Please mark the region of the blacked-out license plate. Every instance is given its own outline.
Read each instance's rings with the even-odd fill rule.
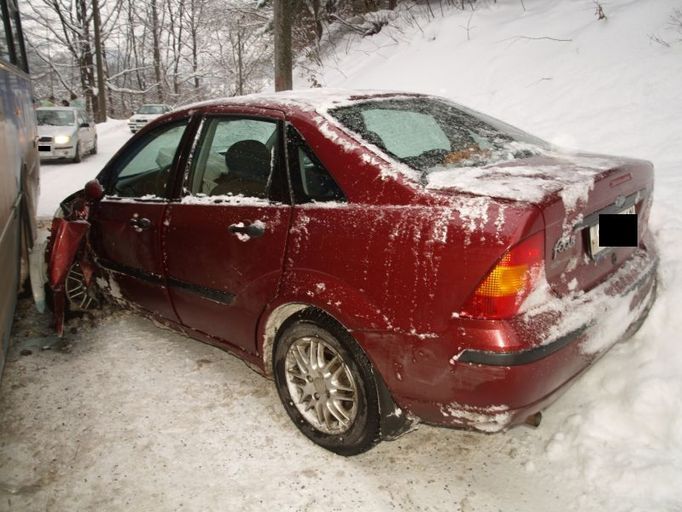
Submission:
[[[634,234],[634,243],[632,243],[633,234],[627,226],[630,223],[624,222],[619,232],[608,232],[606,236],[602,236],[602,241],[605,245],[600,245],[600,224],[602,231],[606,226],[610,231],[612,222],[606,223],[602,221],[602,215],[600,215],[600,222],[594,225],[589,227],[589,242],[590,254],[593,258],[606,248],[617,246],[621,247],[626,246],[637,246],[636,240],[637,234],[636,229],[637,223],[635,219],[634,225],[635,229]],[[636,215],[635,205],[620,211],[617,215]],[[619,244],[612,244],[615,240]]]

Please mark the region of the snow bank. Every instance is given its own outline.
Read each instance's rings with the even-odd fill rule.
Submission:
[[[374,37],[349,36],[327,53],[316,80],[328,87],[381,88],[440,95],[510,122],[555,144],[596,152],[644,158],[654,162],[657,180],[651,226],[657,235],[661,258],[658,299],[641,331],[626,343],[616,346],[547,411],[542,427],[528,436],[513,432],[513,444],[520,450],[530,444],[529,461],[512,477],[523,480],[528,472],[528,494],[541,487],[569,489],[574,498],[558,505],[556,509],[623,510],[680,510],[682,506],[682,351],[680,346],[682,290],[682,203],[678,200],[682,191],[682,130],[678,129],[682,111],[682,45],[679,35],[670,24],[670,16],[679,5],[678,1],[634,2],[623,0],[602,2],[608,19],[597,20],[592,0],[553,2],[535,0],[517,1],[507,0],[463,12],[451,10],[427,23],[406,13]],[[477,186],[479,170],[465,170],[457,181],[463,188]],[[533,199],[531,189],[505,189],[502,183],[499,192]],[[453,185],[449,177],[433,175],[432,186]],[[569,203],[582,194],[577,188],[563,198]],[[656,37],[669,42],[669,47],[655,42]],[[502,453],[493,463],[502,465]]]

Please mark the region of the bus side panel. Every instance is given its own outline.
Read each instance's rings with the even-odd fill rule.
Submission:
[[[0,374],[1,376],[8,349],[10,331],[16,303],[22,257],[26,258],[27,254],[22,254],[21,232],[25,235],[24,249],[30,248],[34,243],[36,223],[35,219],[39,185],[39,158],[37,154],[35,116],[32,99],[32,89],[29,76],[18,68],[0,60],[0,341],[2,345],[0,356]]]
[[[20,238],[19,204],[13,209],[16,213],[10,215],[9,222],[4,228],[4,232],[0,233],[0,270],[2,278],[2,286],[0,286],[0,333],[2,344],[2,353],[0,353],[0,376],[4,365],[9,346],[9,340],[14,312],[16,305],[19,272]]]

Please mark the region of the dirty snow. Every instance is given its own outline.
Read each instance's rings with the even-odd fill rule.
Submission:
[[[444,416],[448,416],[471,426],[481,432],[493,433],[502,431],[511,420],[511,414],[507,405],[500,405],[483,408],[471,408],[455,403],[451,403],[441,407],[441,411]]]

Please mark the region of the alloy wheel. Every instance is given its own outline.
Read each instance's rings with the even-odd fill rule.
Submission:
[[[331,344],[316,336],[305,336],[295,340],[289,347],[285,361],[286,382],[291,398],[299,412],[314,428],[326,434],[340,434],[350,430],[358,412],[358,391],[356,382],[350,369],[340,354]]]
[[[86,285],[84,276],[80,267],[77,263],[72,266],[66,279],[65,290],[67,298],[73,309],[86,310],[91,309],[97,306],[97,301],[90,293]]]

